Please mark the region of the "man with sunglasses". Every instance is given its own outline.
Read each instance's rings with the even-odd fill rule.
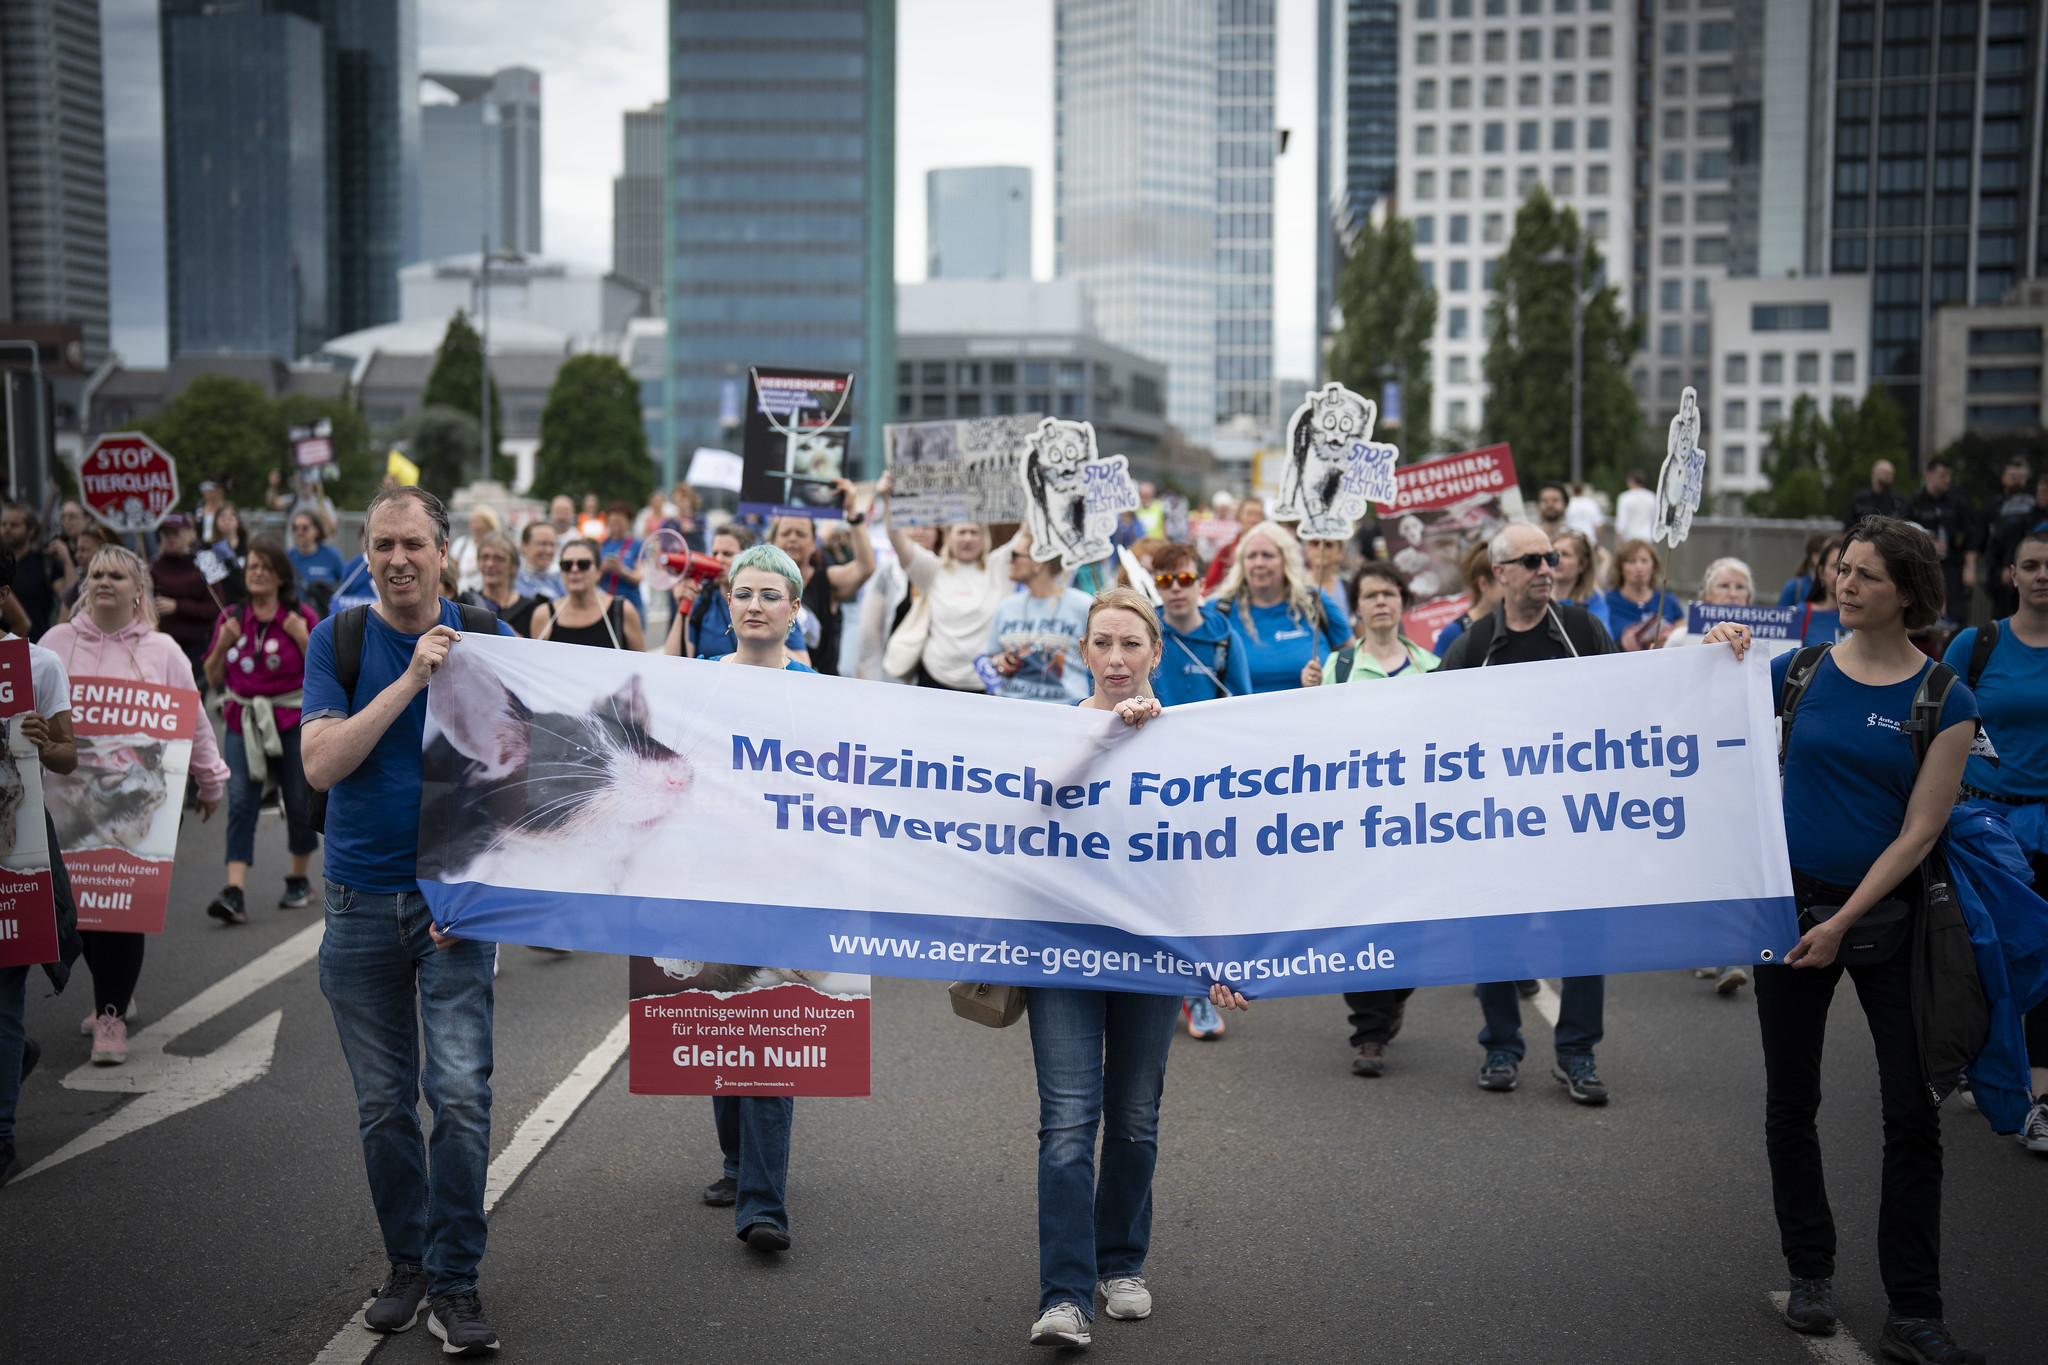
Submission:
[[[1503,594],[1500,606],[1476,622],[1451,645],[1439,671],[1588,656],[1619,652],[1607,630],[1583,606],[1551,600],[1559,557],[1541,528],[1527,523],[1511,523],[1488,544],[1492,570]],[[1551,1075],[1566,1085],[1571,1099],[1585,1105],[1605,1105],[1609,1092],[1595,1070],[1593,1053],[1603,1034],[1604,976],[1566,977],[1554,1037],[1557,1057]],[[1515,982],[1486,983],[1477,988],[1486,1024],[1479,1041],[1487,1053],[1478,1077],[1481,1088],[1500,1092],[1513,1091],[1526,1050],[1521,1030],[1519,995]]]

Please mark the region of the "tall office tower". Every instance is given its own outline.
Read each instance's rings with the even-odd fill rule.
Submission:
[[[1332,327],[1337,282],[1351,237],[1380,201],[1395,194],[1398,158],[1399,0],[1319,0],[1318,61],[1318,202],[1325,216],[1317,236],[1317,330],[1318,358],[1324,333]]]
[[[613,270],[648,287],[661,315],[666,316],[663,300],[663,207],[667,137],[667,105],[659,101],[643,111],[626,111],[623,116],[623,174],[614,181]]]
[[[1219,428],[1244,416],[1263,439],[1273,426],[1273,161],[1278,149],[1274,122],[1275,0],[1214,0],[1216,31],[1215,265],[1216,287],[1214,423]]]
[[[313,329],[322,338],[391,321],[399,315],[398,269],[417,255],[420,135],[415,0],[250,0],[233,8],[204,0],[162,0],[161,19],[169,348],[303,354],[287,340]],[[225,279],[260,260],[267,285]],[[310,24],[314,42],[308,50],[305,31],[285,19]]]
[[[195,4],[185,13],[166,6],[163,20],[169,351],[304,355],[337,331],[332,290],[335,272],[325,65],[321,27],[300,15],[276,10],[202,8]]]
[[[664,457],[672,474],[678,452],[722,442],[721,399],[729,384],[741,394],[752,363],[857,371],[852,458],[874,474],[894,373],[894,258],[895,0],[814,0],[798,15],[760,8],[750,0],[671,0],[669,319],[673,448]]]
[[[1031,174],[1028,167],[974,167],[930,170],[927,174],[927,279],[1029,279],[1031,275]]]
[[[420,260],[477,252],[487,236],[493,249],[504,248],[531,255],[541,252],[540,74],[532,69],[513,67],[488,75],[427,72],[422,80],[456,97],[456,102],[421,102]]]
[[[1258,167],[1219,168],[1217,18],[1234,0],[1055,0],[1055,275],[1080,281],[1091,299],[1097,331],[1106,341],[1168,366],[1168,421],[1198,440],[1209,434],[1217,416],[1218,186],[1263,176],[1268,187],[1264,210],[1270,218],[1271,134]]]
[[[1743,86],[1745,127],[1752,127],[1760,104],[1760,41],[1748,41],[1737,51],[1736,32],[1747,16],[1761,38],[1763,0],[1700,2],[1689,12],[1663,9],[1639,22],[1646,39],[1637,90],[1653,92],[1649,104],[1639,107],[1638,148],[1644,161],[1638,172],[1633,312],[1646,320],[1644,351],[1632,367],[1631,377],[1649,430],[1661,433],[1678,410],[1683,387],[1694,387],[1703,407],[1711,411],[1711,282],[1730,274],[1755,274],[1754,233],[1745,233],[1741,251],[1732,255],[1735,192],[1732,129],[1738,82]],[[1748,180],[1745,221],[1754,221],[1755,191],[1753,174]]]
[[[102,358],[109,342],[108,225],[99,14],[97,0],[6,0],[0,7],[0,106],[5,113],[0,155],[4,155],[4,208],[0,208],[0,321],[80,324],[90,364]]]

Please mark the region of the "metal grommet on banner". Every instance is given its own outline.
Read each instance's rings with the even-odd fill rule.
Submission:
[[[1761,950],[1761,960],[1767,963],[1774,960],[1774,954],[1772,950],[1768,949]]]

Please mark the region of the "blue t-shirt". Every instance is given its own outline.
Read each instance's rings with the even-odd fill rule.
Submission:
[[[1156,699],[1165,707],[1219,698],[1217,679],[1227,687],[1230,697],[1251,695],[1252,685],[1245,641],[1215,605],[1206,604],[1201,607],[1201,626],[1184,636],[1161,617],[1163,639],[1160,664],[1153,680]]]
[[[636,569],[641,554],[642,542],[630,539],[607,539],[601,542],[599,560],[617,557],[624,568]],[[639,611],[645,610],[639,585],[627,581],[617,574],[606,574],[601,577],[599,584],[601,590],[614,596],[622,597]]]
[[[1803,603],[1812,585],[1812,575],[1799,575],[1790,579],[1783,585],[1777,603],[1780,607],[1796,605]]]
[[[697,658],[714,660],[736,651],[737,641],[724,595],[713,585],[704,589],[712,594],[711,600],[699,625],[687,625]],[[807,647],[800,620],[793,621],[784,646],[791,650],[804,651]]]
[[[1068,587],[1052,598],[1037,598],[1025,590],[1004,598],[993,619],[985,650],[989,657],[1009,652],[1020,660],[1016,673],[999,678],[992,692],[1004,698],[1062,702],[1084,699],[1092,692],[1092,679],[1080,657],[1079,644],[1086,631],[1092,599],[1086,593]]]
[[[1975,694],[1986,731],[1999,756],[1996,767],[1989,759],[1973,756],[1967,762],[1964,781],[1974,787],[2003,796],[2039,798],[2048,797],[2048,647],[2030,647],[2012,635],[2009,621],[2002,624],[1998,640],[1979,679]],[[1979,629],[1972,627],[1957,634],[1943,660],[1966,680]]]
[[[393,721],[355,770],[330,790],[325,825],[324,873],[329,880],[359,891],[382,894],[417,890],[416,862],[422,777],[420,762],[428,693],[422,688]],[[324,715],[347,716],[367,705],[406,671],[420,636],[397,632],[374,610],[369,610],[353,708],[336,674],[332,616],[313,628],[307,656],[302,718],[309,721]],[[440,623],[461,630],[461,612],[452,601],[440,600]],[[499,635],[516,635],[502,620],[497,626]]]
[[[336,590],[329,603],[329,614],[333,615],[356,605],[369,605],[377,600],[375,585],[368,568],[366,555],[359,554],[347,562]]]
[[[294,567],[294,571],[301,585],[320,583],[338,586],[346,568],[345,562],[332,545],[323,543],[310,553],[302,552],[294,545],[287,549],[287,555]]]
[[[1446,656],[1449,648],[1468,628],[1462,616],[1447,624],[1438,634],[1431,646],[1431,652],[1437,655],[1440,659]]]
[[[1610,636],[1618,642],[1623,632],[1653,614],[1660,615],[1666,621],[1678,621],[1684,618],[1684,609],[1677,595],[1662,591],[1656,593],[1645,603],[1637,604],[1625,597],[1619,589],[1612,589],[1598,595],[1596,600],[1605,611],[1603,621],[1608,627]]]
[[[1866,686],[1848,677],[1829,655],[1821,662],[1796,711],[1784,766],[1783,806],[1790,861],[1794,869],[1836,886],[1855,887],[1900,832],[1918,770],[1909,733],[1901,728],[1909,720],[1920,676],[1887,686]],[[1940,729],[1978,718],[1978,705],[1967,687],[1959,681],[1946,695]],[[1781,695],[1793,654],[1785,652],[1771,662],[1774,695]]]
[[[1801,617],[1802,626],[1801,645],[1808,645],[1836,643],[1847,637],[1840,627],[1839,609],[1810,608]]]
[[[1252,629],[1247,630],[1234,604],[1227,608],[1230,621],[1237,630],[1246,653],[1253,693],[1264,693],[1300,688],[1302,668],[1313,658],[1319,660],[1343,645],[1350,632],[1338,622],[1343,619],[1340,605],[1326,592],[1322,593],[1323,615],[1320,630],[1315,622],[1297,617],[1286,601],[1262,608],[1248,603]]]

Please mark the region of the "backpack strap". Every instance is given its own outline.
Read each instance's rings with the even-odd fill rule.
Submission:
[[[1779,734],[1779,758],[1782,765],[1789,743],[1795,712],[1804,693],[1809,687],[1823,658],[1832,648],[1831,644],[1804,646],[1794,655],[1788,667],[1782,690],[1778,700]]]
[[[467,602],[456,603],[461,620],[460,630],[488,635],[497,633],[499,618],[496,612],[486,607]]]
[[[1955,670],[1937,661],[1923,675],[1912,704],[1911,717],[1904,727],[1910,731],[1917,766],[1923,764],[1929,748],[1939,732],[1942,713],[1947,695],[1959,680]]]
[[[337,680],[342,687],[352,715],[354,711],[356,689],[359,679],[367,625],[368,605],[358,605],[345,610],[335,617],[333,634]]]
[[[1999,623],[1993,620],[1978,627],[1967,669],[1967,685],[1974,692],[1991,657],[2000,640],[2001,634]]]
[[[1215,672],[1213,680],[1217,689],[1218,699],[1234,695],[1223,680],[1227,675],[1233,636],[1232,632],[1226,629],[1215,658]]]
[[[1358,649],[1357,645],[1348,645],[1337,652],[1334,672],[1335,682],[1339,684],[1347,682],[1355,666]]]

